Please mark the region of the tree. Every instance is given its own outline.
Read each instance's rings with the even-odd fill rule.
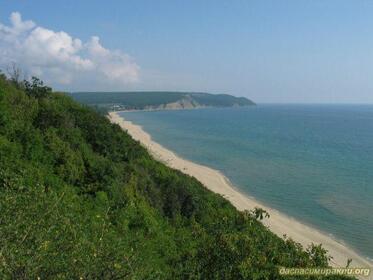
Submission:
[[[52,90],[49,86],[44,86],[43,80],[42,82],[39,78],[33,76],[31,79],[31,82],[26,80],[24,81],[25,87],[25,91],[27,95],[37,98],[43,98],[48,96],[51,94]]]
[[[19,66],[14,62],[12,62],[7,68],[7,72],[10,78],[10,80],[14,85],[17,88],[21,88],[22,86],[22,81],[21,77],[23,73],[23,72]]]

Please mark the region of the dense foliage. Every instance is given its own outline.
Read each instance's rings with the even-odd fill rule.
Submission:
[[[283,240],[266,229],[258,220],[264,214],[259,211],[241,213],[223,198],[207,190],[195,179],[169,168],[153,159],[144,148],[116,125],[111,124],[105,117],[88,108],[82,106],[63,94],[55,93],[36,79],[29,83],[18,85],[0,74],[0,279],[283,279],[278,274],[278,266],[298,267],[327,265],[326,253],[320,246],[313,246],[306,250],[289,239]]]
[[[149,92],[77,92],[71,94],[74,99],[82,103],[89,105],[93,105],[101,107],[112,108],[113,106],[117,106],[122,109],[143,109],[149,107],[155,107],[179,101],[187,98],[192,103],[200,106],[213,107],[221,107],[242,106],[255,105],[252,101],[244,97],[236,97],[225,94],[217,94],[185,92]]]

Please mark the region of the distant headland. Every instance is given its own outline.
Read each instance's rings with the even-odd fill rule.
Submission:
[[[76,100],[87,105],[96,107],[110,111],[137,110],[166,110],[189,109],[213,107],[232,107],[251,106],[256,104],[246,97],[237,97],[226,94],[215,94],[199,92],[182,92],[160,91],[136,91],[134,92],[75,92],[70,95]]]

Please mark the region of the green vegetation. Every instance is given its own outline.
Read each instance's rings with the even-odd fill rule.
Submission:
[[[321,246],[312,246],[306,250],[291,240],[278,238],[261,224],[260,219],[267,215],[259,209],[243,213],[236,210],[227,200],[207,190],[196,180],[155,161],[139,143],[135,141],[117,125],[111,124],[105,117],[86,107],[80,105],[64,94],[54,93],[37,79],[25,84],[6,79],[4,75],[0,76],[0,279],[285,279],[279,275],[277,266],[296,267],[326,267],[328,258]],[[297,279],[302,277],[287,277],[287,279]],[[329,279],[343,279],[340,277],[329,277]]]
[[[97,106],[106,108],[109,110],[125,110],[136,109],[157,108],[164,105],[181,101],[186,100],[190,102],[191,106],[198,107],[221,107],[244,106],[255,105],[252,101],[243,97],[236,97],[225,94],[217,94],[185,92],[79,92],[70,94],[74,99],[84,104]]]

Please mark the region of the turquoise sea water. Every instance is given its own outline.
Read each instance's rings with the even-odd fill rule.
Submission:
[[[124,118],[142,126],[144,130],[151,134],[154,140],[185,158],[220,170],[243,192],[250,194],[266,204],[332,235],[337,239],[343,241],[367,257],[373,258],[373,105],[260,105],[258,107],[169,111],[120,113]]]

